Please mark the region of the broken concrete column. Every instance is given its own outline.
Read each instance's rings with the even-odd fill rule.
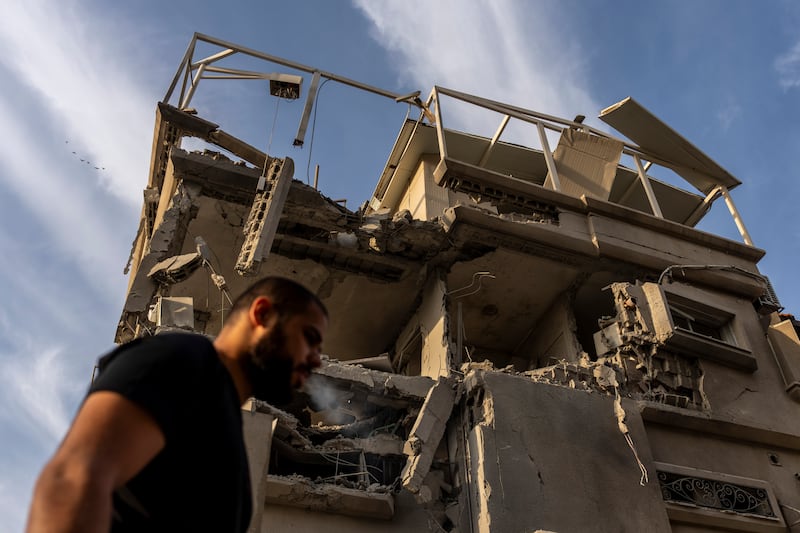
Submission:
[[[162,210],[159,206],[159,213],[155,220],[155,230],[148,244],[143,257],[132,278],[115,339],[118,344],[133,339],[138,321],[147,311],[156,292],[157,285],[148,275],[154,266],[165,258],[179,253],[190,221],[196,214],[195,204],[201,192],[201,186],[178,180],[174,188],[174,193],[170,198],[167,206],[164,189],[161,202],[166,205]],[[176,180],[172,172],[168,172],[169,181]]]
[[[292,159],[273,159],[266,175],[261,175],[250,213],[243,229],[245,239],[235,266],[235,271],[242,275],[253,275],[257,273],[261,263],[268,254],[272,245],[291,183],[294,169]]]
[[[403,487],[415,494],[419,493],[425,477],[429,471],[436,451],[442,438],[456,399],[456,393],[452,380],[441,377],[429,391],[403,450],[408,457],[406,464],[401,475]]]
[[[270,414],[258,412],[252,399],[243,404],[243,433],[248,460],[252,497],[252,516],[247,533],[256,533],[261,531],[261,520],[263,513],[266,493],[267,473],[271,449],[271,442],[277,419]]]
[[[443,281],[434,276],[429,281],[424,289],[422,303],[418,311],[421,333],[423,337],[421,360],[421,374],[435,379],[439,377],[448,375],[451,358],[450,347],[447,329],[447,314],[445,302],[446,287]]]

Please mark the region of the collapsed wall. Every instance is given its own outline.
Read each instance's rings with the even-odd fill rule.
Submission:
[[[290,521],[299,530],[317,527],[314,520],[294,518],[292,508],[335,514],[329,520],[338,527],[369,530],[382,520],[380,528],[407,532],[411,526],[425,530],[437,514],[443,517],[447,490],[451,483],[447,462],[436,461],[445,426],[455,403],[456,386],[447,380],[433,381],[428,377],[403,376],[327,360],[310,378],[304,393],[297,395],[292,403],[281,410],[262,402],[252,402],[251,409],[274,419],[275,425],[268,438],[248,444],[251,454],[269,456],[261,474],[259,502],[261,524]]]

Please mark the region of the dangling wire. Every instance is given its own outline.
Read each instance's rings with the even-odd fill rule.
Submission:
[[[319,86],[316,93],[314,101],[313,109],[314,109],[312,121],[311,133],[309,145],[309,149],[306,174],[307,180],[307,185],[311,185],[310,174],[310,168],[311,158],[313,147],[315,128],[318,106],[318,102],[319,98],[322,88],[331,78],[326,78]]]
[[[271,145],[273,138],[278,115],[280,101],[281,99],[280,97],[276,97],[276,105],[273,118],[273,121],[266,150],[265,157],[264,165],[262,171],[262,177],[266,175],[266,169],[268,164]]]
[[[482,282],[484,278],[496,279],[495,275],[488,271],[480,271],[473,274],[470,284],[450,291],[444,294],[454,299],[459,299],[479,292],[482,286]],[[461,293],[462,291],[466,291],[472,289],[470,292]]]

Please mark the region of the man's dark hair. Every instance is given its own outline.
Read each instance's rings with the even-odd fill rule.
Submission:
[[[246,311],[257,297],[264,296],[269,298],[280,319],[284,320],[298,313],[305,313],[312,303],[317,305],[326,317],[328,316],[327,309],[317,296],[302,285],[292,280],[282,277],[273,276],[263,278],[252,285],[236,298],[232,305],[230,316],[232,317],[242,311]]]

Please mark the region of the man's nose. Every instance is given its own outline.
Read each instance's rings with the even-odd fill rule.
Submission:
[[[308,363],[311,368],[317,368],[321,366],[321,349],[318,347],[314,347],[311,352]]]

